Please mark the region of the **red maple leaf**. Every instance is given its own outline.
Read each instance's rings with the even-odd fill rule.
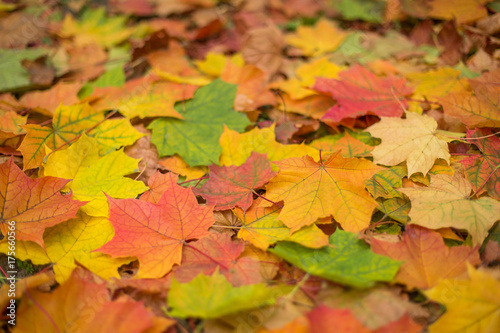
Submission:
[[[482,154],[468,157],[460,161],[466,169],[467,178],[471,183],[474,189],[477,193],[479,195],[486,190],[491,197],[500,200],[500,139],[492,134],[493,130],[487,129],[477,130],[469,130],[467,133],[467,137],[472,139],[468,141],[474,144],[478,147]]]
[[[182,259],[182,264],[174,269],[175,278],[182,283],[188,282],[201,273],[211,276],[218,266],[219,272],[224,275],[235,286],[239,286],[247,284],[254,284],[263,282],[259,269],[260,265],[259,262],[249,257],[239,258],[244,249],[244,242],[237,240],[232,240],[228,234],[212,233],[210,235],[197,241],[186,244]]]
[[[385,78],[379,77],[359,65],[356,65],[351,68],[340,73],[338,79],[317,78],[316,82],[313,88],[318,91],[329,94],[337,100],[337,104],[328,110],[321,120],[329,120],[333,122],[339,122],[345,118],[354,118],[361,115],[372,114],[389,117],[401,117],[403,113],[402,106],[406,108],[407,104],[403,96],[411,94],[414,89],[406,85],[406,79],[389,76]]]
[[[14,164],[12,157],[8,162],[0,164],[0,204],[1,208],[0,217],[0,231],[6,236],[15,224],[15,236],[17,240],[32,241],[44,247],[43,234],[46,228],[50,227],[74,217],[80,207],[87,203],[81,201],[73,200],[71,193],[65,194],[61,194],[61,192],[69,180],[52,177],[43,177],[36,179],[32,179],[24,174],[22,170]]]
[[[110,215],[109,219],[115,230],[114,238],[102,247],[96,250],[117,257],[136,256],[139,260],[140,266],[137,278],[158,278],[169,272],[174,264],[180,264],[182,256],[182,250],[187,241],[201,238],[208,235],[208,229],[215,221],[212,212],[214,208],[210,206],[200,207],[191,189],[177,185],[178,175],[168,173],[169,181],[164,192],[156,204],[136,199],[115,199],[108,197],[110,208]]]
[[[268,182],[276,173],[272,171],[270,163],[265,154],[260,154],[253,152],[245,163],[239,166],[224,166],[220,167],[216,165],[209,166],[209,171],[210,179],[199,189],[194,189],[195,193],[204,197],[210,205],[215,204],[215,210],[221,210],[231,209],[237,206],[241,207],[245,211],[252,205],[253,199],[252,193],[254,189],[262,186]]]

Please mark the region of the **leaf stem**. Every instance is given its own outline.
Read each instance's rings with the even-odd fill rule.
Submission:
[[[252,192],[256,195],[264,200],[265,200],[281,208],[283,208],[283,206],[264,197],[258,193],[254,190],[252,188]]]

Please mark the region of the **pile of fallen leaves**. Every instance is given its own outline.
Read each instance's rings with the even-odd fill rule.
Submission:
[[[7,255],[17,258],[16,325],[3,312],[3,328],[10,332],[384,332],[499,332],[500,308],[500,202],[500,1],[480,0],[281,0],[259,1],[171,0],[111,0],[99,7],[92,1],[38,1],[0,1],[0,194],[1,268],[7,273]],[[4,284],[0,296],[3,309],[10,303],[9,285]],[[14,252],[6,237],[14,220],[16,242]]]

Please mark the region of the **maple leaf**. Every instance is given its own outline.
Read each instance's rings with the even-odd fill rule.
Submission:
[[[24,170],[41,166],[44,156],[44,145],[53,150],[74,139],[84,131],[95,127],[88,135],[96,138],[99,144],[99,151],[101,155],[114,151],[118,147],[132,144],[143,135],[132,127],[129,121],[125,119],[109,119],[104,122],[104,114],[96,111],[87,104],[75,104],[77,105],[66,106],[60,105],[54,112],[52,124],[52,128],[33,124],[22,126],[27,130],[27,134],[19,148],[23,155]]]
[[[402,106],[406,108],[407,104],[404,96],[411,94],[414,88],[407,86],[404,78],[391,77],[383,78],[378,77],[366,69],[358,65],[356,65],[345,71],[339,73],[339,79],[335,79],[317,78],[313,88],[318,91],[329,94],[337,100],[337,104],[328,110],[322,119],[326,119],[335,122],[339,122],[345,118],[354,118],[361,115],[372,114],[388,117],[399,117],[403,114],[403,110]]]
[[[276,174],[272,171],[270,163],[265,155],[252,152],[252,154],[245,163],[239,166],[220,167],[216,165],[209,166],[209,179],[200,189],[194,189],[194,194],[203,196],[207,200],[207,204],[214,205],[216,210],[224,210],[234,208],[236,205],[246,211],[252,205],[254,189],[262,187]]]
[[[241,132],[249,123],[245,115],[236,113],[232,108],[237,86],[217,80],[210,84],[197,90],[193,99],[180,106],[176,106],[176,110],[182,112],[183,120],[164,118],[157,118],[147,127],[153,131],[151,141],[157,146],[160,156],[171,155],[178,153],[191,166],[212,164],[217,163],[222,149],[219,144],[218,140],[224,129],[224,125]]]
[[[376,281],[392,281],[401,263],[383,256],[373,253],[367,244],[357,238],[356,234],[343,231],[339,229],[329,238],[330,245],[317,249],[311,249],[295,243],[289,242],[279,242],[275,248],[268,250],[281,257],[287,261],[309,273],[336,282],[346,285],[362,288],[373,286]]]
[[[210,51],[206,55],[204,60],[195,60],[194,62],[200,71],[204,73],[213,77],[220,77],[226,66],[227,62],[231,62],[235,65],[239,67],[244,67],[244,60],[242,55],[238,53],[234,54],[230,57],[223,54],[217,53]]]
[[[329,107],[334,104],[334,100],[330,97],[325,95],[314,95],[306,97],[301,99],[295,100],[290,98],[287,94],[282,94],[283,100],[279,99],[278,101],[280,103],[278,107],[280,111],[287,112],[291,112],[296,113],[315,119],[321,119]]]
[[[307,63],[301,64],[296,71],[297,78],[292,78],[288,80],[271,83],[269,86],[273,88],[277,88],[287,93],[292,100],[297,100],[317,94],[317,92],[311,89],[306,89],[313,86],[317,77],[332,78],[330,79],[337,78],[339,73],[343,68],[329,61],[327,57],[322,57]]]
[[[75,198],[89,202],[81,209],[86,213],[93,216],[107,216],[109,208],[105,193],[110,197],[119,198],[132,198],[148,189],[143,182],[133,180],[124,176],[138,171],[138,160],[129,157],[121,150],[110,153],[99,159],[97,152],[97,140],[90,137],[82,136],[78,141],[66,150],[56,151],[48,157],[44,171],[45,175],[60,177],[67,177],[73,180],[70,186]]]
[[[470,143],[475,144],[480,150],[482,154],[465,158],[460,161],[466,169],[466,174],[468,179],[471,183],[476,194],[478,196],[485,191],[493,198],[500,200],[500,172],[499,168],[500,162],[500,140],[497,136],[492,136],[492,131],[484,129],[482,130],[470,130],[466,133]]]
[[[467,180],[457,175],[453,177],[445,175],[437,175],[432,177],[429,187],[402,188],[398,190],[406,195],[410,198],[412,207],[409,214],[411,219],[411,223],[420,225],[432,229],[450,227],[467,230],[471,236],[473,245],[479,245],[486,237],[491,226],[498,220],[498,216],[497,212],[500,211],[500,202],[491,198],[486,197],[482,197],[476,200],[470,200],[471,185]]]
[[[448,20],[456,20],[457,24],[472,22],[476,21],[488,15],[486,7],[484,5],[490,1],[487,0],[434,0],[429,3],[431,9],[428,15],[429,17]]]
[[[375,198],[403,198],[403,195],[395,189],[402,187],[402,180],[407,174],[406,168],[402,166],[395,166],[388,169],[385,169],[378,172],[371,178],[365,182],[366,188],[369,193]]]
[[[369,225],[373,209],[378,205],[364,189],[364,181],[368,179],[381,169],[368,160],[345,158],[338,152],[333,154],[325,161],[315,162],[309,155],[302,158],[291,158],[278,162],[273,162],[280,168],[277,176],[271,180],[267,186],[266,199],[275,202],[284,201],[284,207],[278,218],[294,231],[312,223],[319,218],[326,217],[331,215],[343,226],[344,230],[355,232],[365,228]],[[263,203],[264,206],[270,203]]]
[[[161,160],[157,162],[168,170],[175,173],[186,177],[186,181],[189,180],[200,178],[208,173],[208,167],[204,166],[200,166],[190,167],[179,155],[175,154],[174,155]]]
[[[228,61],[225,68],[220,77],[224,82],[235,84],[237,85],[237,91],[234,103],[234,109],[238,111],[252,111],[264,105],[274,105],[276,101],[274,94],[268,90],[266,86],[267,80],[267,74],[255,66],[253,65],[238,66]]]
[[[430,325],[429,330],[432,333],[465,332],[496,332],[499,328],[500,304],[500,282],[492,275],[485,271],[475,270],[470,264],[468,267],[469,279],[464,280],[452,279],[447,279],[440,282],[437,286],[430,290],[425,292],[426,296],[446,306],[446,312],[434,323]]]
[[[440,158],[444,160],[449,164],[450,160],[450,155],[446,141],[440,138],[436,132],[437,124],[435,120],[428,116],[410,112],[406,112],[406,119],[388,118],[383,117],[379,123],[373,125],[366,129],[373,137],[382,138],[382,143],[373,150],[374,163],[393,166],[406,161],[409,176],[417,172],[422,172],[425,176],[432,167],[436,159]]]
[[[327,332],[331,330],[334,330],[338,332],[346,332],[367,333],[372,332],[364,327],[356,318],[349,309],[331,309],[324,305],[320,305],[307,314],[310,326],[310,332]]]
[[[153,76],[146,77],[127,81],[123,87],[108,87],[94,90],[93,96],[98,96],[101,98],[92,106],[98,110],[118,109],[124,116],[130,119],[137,117],[141,118],[152,117],[170,117],[183,119],[182,115],[174,109],[175,102],[192,98],[197,87],[195,86],[170,82],[154,82],[158,79]]]
[[[51,293],[42,292],[35,289],[28,290],[30,297],[23,300],[20,305],[17,324],[14,330],[19,332],[54,333],[68,331],[89,332],[107,332],[112,331],[143,332],[147,329],[155,329],[161,332],[174,322],[161,319],[157,322],[153,313],[147,310],[142,303],[136,302],[127,297],[112,301],[109,292],[104,284],[98,284],[89,280],[84,274],[73,273],[72,277]]]
[[[410,288],[420,288],[425,289],[433,287],[443,279],[456,277],[466,272],[467,269],[466,262],[475,265],[480,263],[478,248],[474,248],[464,245],[447,248],[440,234],[418,226],[408,225],[403,235],[402,241],[397,243],[387,242],[380,240],[375,237],[371,239],[371,243],[373,252],[390,257],[395,260],[404,261],[394,280],[399,283],[405,284]]]
[[[118,268],[123,265],[127,264],[134,260],[133,258],[112,258],[108,255],[93,251],[108,242],[113,237],[113,229],[107,218],[90,216],[80,211],[74,219],[68,220],[46,230],[44,234],[44,240],[47,255],[52,263],[56,279],[58,283],[62,283],[70,277],[71,273],[77,266],[77,262],[88,269],[105,279],[109,279],[113,277],[119,279]]]
[[[305,56],[317,56],[336,49],[340,45],[347,35],[346,33],[340,30],[331,22],[325,19],[321,19],[316,24],[314,28],[311,27],[299,26],[295,34],[292,34],[286,37],[287,44],[300,48]]]
[[[80,83],[68,83],[61,81],[56,84],[49,89],[44,91],[35,91],[24,94],[19,101],[20,104],[27,108],[31,108],[42,114],[52,117],[55,111],[61,104],[68,105],[76,104],[80,102],[77,95],[78,91],[84,86]]]
[[[210,83],[211,79],[203,75],[191,65],[186,56],[186,52],[182,46],[177,42],[170,40],[168,50],[161,50],[151,53],[147,57],[147,59],[153,69],[154,73],[163,79],[173,82],[199,86],[203,86]]]
[[[349,158],[358,157],[369,156],[374,147],[368,145],[364,142],[357,139],[347,132],[343,136],[339,138],[335,136],[326,136],[322,138],[315,140],[311,142],[310,146],[322,150],[323,152],[332,153],[340,150],[343,157]]]
[[[442,97],[453,92],[464,92],[470,89],[468,81],[464,78],[460,78],[461,74],[459,70],[449,67],[445,67],[435,70],[422,73],[411,73],[405,76],[415,85],[415,93],[417,96],[421,96],[427,99],[431,99],[437,97]]]
[[[0,140],[2,141],[16,136],[25,133],[24,129],[20,126],[27,124],[26,123],[28,116],[19,116],[16,112],[12,111],[4,111],[0,109]]]
[[[257,284],[234,287],[217,270],[210,276],[200,274],[188,283],[181,284],[175,278],[172,282],[168,297],[168,304],[173,308],[170,312],[170,316],[184,318],[190,317],[207,318],[214,318],[265,305],[271,305],[275,303],[276,298],[292,290],[287,286],[282,286],[270,288],[263,284]],[[199,295],[195,298],[191,297],[193,295]]]
[[[359,289],[351,288],[346,290],[345,287],[337,286],[330,286],[329,288],[322,290],[318,296],[326,306],[333,308],[346,308],[350,309],[357,319],[366,327],[372,330],[381,329],[388,324],[396,322],[406,315],[405,314],[413,309],[412,305],[408,300],[400,298],[400,293],[392,287],[379,284],[377,286],[369,289]]]
[[[241,241],[233,241],[228,234],[212,233],[207,236],[197,241],[185,245],[182,258],[182,265],[178,266],[174,269],[174,275],[177,280],[182,283],[188,282],[201,273],[208,275],[212,275],[217,268],[221,274],[225,276],[230,283],[235,286],[260,283],[262,282],[262,278],[259,272],[259,262],[249,257],[239,258],[244,249],[244,243]]]
[[[262,154],[267,154],[269,161],[279,161],[291,157],[301,157],[307,155],[315,157],[319,157],[318,150],[307,146],[303,144],[292,144],[284,145],[275,141],[275,126],[274,123],[271,127],[262,129],[256,128],[241,134],[235,131],[225,128],[220,138],[220,144],[222,147],[222,152],[220,156],[220,165],[241,165],[250,157],[252,152],[256,152]]]
[[[79,22],[75,21],[71,15],[66,15],[62,24],[61,30],[58,33],[62,38],[73,37],[74,43],[78,46],[84,46],[89,44],[96,43],[105,47],[111,47],[125,40],[132,34],[133,30],[125,27],[127,16],[116,16],[112,18],[106,18],[105,8],[101,7],[96,9],[87,9],[83,14]]]
[[[451,93],[439,100],[443,107],[445,113],[459,118],[463,123],[469,127],[500,127],[500,88],[497,87],[500,83],[500,69],[492,72],[486,73],[479,78],[472,80],[468,80],[474,93],[468,92],[463,92]]]
[[[179,176],[169,173],[170,182],[168,187],[160,198],[157,204],[135,199],[113,199],[108,197],[110,208],[109,220],[115,229],[115,234],[112,240],[96,250],[117,257],[135,256],[139,259],[140,267],[137,277],[142,278],[159,278],[169,272],[174,264],[180,264],[182,256],[182,250],[186,241],[201,238],[208,235],[208,229],[214,222],[212,211],[213,207],[200,207],[190,188],[183,188],[176,183]]]
[[[29,260],[36,265],[45,265],[51,263],[55,274],[55,278],[58,283],[63,283],[70,277],[73,270],[77,267],[77,263],[105,279],[115,278],[119,279],[118,268],[123,265],[130,263],[135,258],[112,258],[108,255],[92,251],[103,245],[112,238],[114,231],[107,218],[90,216],[80,211],[75,218],[62,222],[45,230],[43,237],[45,248],[33,242],[27,241],[16,241],[16,257],[24,261]],[[0,253],[8,253],[7,243],[0,243]]]
[[[270,207],[260,207],[261,203],[263,199],[257,198],[249,209],[245,212],[237,207],[234,211],[243,223],[237,235],[238,237],[251,243],[260,249],[265,250],[271,245],[279,241],[288,241],[295,242],[304,246],[312,248],[319,248],[328,244],[328,237],[314,224],[302,228],[291,234],[289,228],[283,223],[278,218],[280,208],[276,206]]]
[[[69,180],[52,177],[43,177],[36,179],[32,179],[25,175],[14,163],[12,158],[7,162],[0,164],[0,207],[2,207],[0,218],[0,230],[4,236],[13,229],[10,221],[15,221],[15,235],[17,240],[23,240],[32,241],[44,247],[44,243],[42,237],[46,228],[57,224],[73,217],[81,206],[85,205],[85,202],[74,200],[72,198],[72,194],[61,194],[61,192]]]

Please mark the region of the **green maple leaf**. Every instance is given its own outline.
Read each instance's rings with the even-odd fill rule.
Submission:
[[[174,309],[169,314],[174,317],[187,318],[187,317],[210,318],[215,318],[229,314],[266,305],[271,305],[275,303],[276,298],[290,292],[292,288],[288,286],[282,286],[274,288],[270,288],[263,284],[246,285],[239,287],[233,287],[217,269],[212,276],[208,276],[200,274],[188,283],[181,284],[174,277],[168,296],[168,305]]]
[[[191,166],[201,165],[218,164],[222,149],[219,143],[219,138],[223,132],[224,125],[233,130],[242,132],[249,123],[245,115],[233,111],[233,104],[237,89],[237,85],[226,83],[220,80],[216,80],[208,85],[197,90],[192,100],[176,106],[175,110],[184,116],[183,120],[172,118],[160,118],[153,121],[148,128],[153,131],[151,140],[158,149],[160,156],[172,155],[176,153],[182,156],[187,163]]]
[[[330,244],[320,249],[311,249],[292,242],[280,242],[274,249],[268,250],[281,257],[287,261],[313,275],[319,276],[338,283],[363,288],[373,286],[376,281],[391,281],[397,272],[401,263],[380,255],[374,254],[366,243],[358,239],[356,234],[347,232],[338,229],[329,239]]]

